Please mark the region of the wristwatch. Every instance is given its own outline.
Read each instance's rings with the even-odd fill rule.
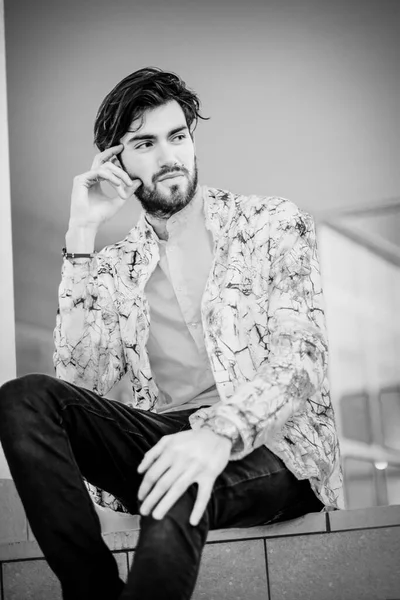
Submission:
[[[96,254],[95,252],[91,253],[69,253],[65,247],[63,247],[61,252],[63,257],[68,259],[73,258],[71,259],[82,258],[93,258]]]

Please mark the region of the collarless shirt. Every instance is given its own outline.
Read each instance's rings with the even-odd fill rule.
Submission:
[[[201,301],[206,283],[213,262],[213,238],[211,232],[206,228],[203,208],[204,198],[200,188],[190,203],[182,210],[171,217],[167,222],[168,240],[160,240],[151,225],[146,221],[158,244],[160,257],[157,265],[145,287],[145,294],[150,308],[150,324],[148,340],[146,346],[152,371],[160,392],[160,401],[156,412],[167,412],[189,407],[193,408],[213,404],[220,400],[206,350],[201,315]]]

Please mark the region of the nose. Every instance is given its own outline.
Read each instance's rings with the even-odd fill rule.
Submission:
[[[158,154],[157,159],[158,167],[171,166],[175,165],[178,161],[175,155],[175,148],[171,144],[165,143],[160,145],[158,149]]]

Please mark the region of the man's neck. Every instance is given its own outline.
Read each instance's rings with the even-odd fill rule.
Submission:
[[[194,202],[196,197],[201,192],[199,185],[196,190],[195,194],[189,203],[182,209],[170,217],[160,218],[146,213],[146,220],[150,223],[157,235],[159,239],[167,241],[169,237],[167,226],[169,219],[176,215],[185,210]]]
[[[168,218],[158,218],[146,213],[146,220],[150,223],[157,235],[159,239],[167,241],[169,235],[167,229],[167,224]]]

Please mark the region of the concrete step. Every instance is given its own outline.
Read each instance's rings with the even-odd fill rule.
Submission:
[[[400,505],[365,509],[312,514],[280,524],[244,529],[224,529],[210,532],[204,551],[201,570],[192,600],[400,600]],[[0,545],[1,585],[0,600],[61,600],[60,586],[44,559],[35,540]],[[103,537],[116,558],[122,578],[126,578],[130,564],[134,559],[140,524],[138,517],[102,513]]]

